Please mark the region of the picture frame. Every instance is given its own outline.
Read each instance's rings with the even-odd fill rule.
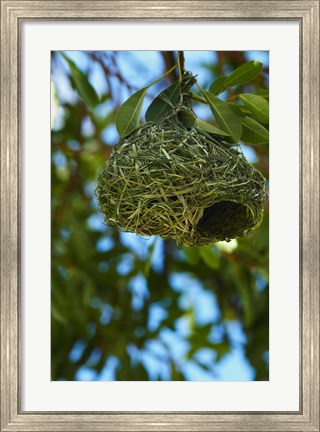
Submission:
[[[143,431],[183,431],[245,430],[264,431],[320,431],[319,407],[320,403],[319,382],[319,199],[319,1],[267,1],[263,0],[229,1],[126,1],[48,1],[10,1],[1,1],[1,431],[52,431],[56,430]],[[99,20],[176,20],[285,21],[299,21],[300,31],[300,248],[300,407],[298,412],[131,412],[21,412],[21,253],[21,232],[23,228],[21,217],[21,193],[23,186],[21,179],[21,100],[20,73],[21,23],[25,20]]]

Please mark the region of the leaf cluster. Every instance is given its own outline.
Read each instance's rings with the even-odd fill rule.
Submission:
[[[227,76],[219,77],[211,83],[208,90],[204,90],[196,83],[202,96],[198,94],[189,94],[196,100],[209,106],[214,118],[208,123],[187,112],[182,119],[188,128],[195,127],[214,135],[222,136],[224,140],[232,145],[238,145],[240,141],[251,144],[266,144],[270,141],[268,128],[269,120],[269,112],[268,95],[261,96],[253,93],[239,93],[226,100],[219,96],[229,89],[237,88],[255,79],[261,72],[263,65],[258,61],[252,61],[242,64]],[[139,127],[143,102],[147,91],[150,87],[168,74],[171,70],[158,79],[130,96],[120,108],[117,114],[115,123],[120,137],[124,137]],[[152,102],[146,112],[145,118],[147,122],[159,122],[178,102],[183,103],[183,78],[171,85],[159,94]]]

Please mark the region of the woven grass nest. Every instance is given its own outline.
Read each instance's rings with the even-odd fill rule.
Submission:
[[[172,238],[179,244],[191,246],[202,245],[247,235],[261,224],[266,198],[264,177],[249,164],[241,152],[227,145],[217,136],[209,135],[194,127],[186,128],[179,118],[179,107],[175,107],[160,123],[148,122],[118,142],[98,179],[96,194],[100,210],[105,216],[105,221],[111,226],[121,231],[134,232],[145,236],[157,235],[165,239]]]

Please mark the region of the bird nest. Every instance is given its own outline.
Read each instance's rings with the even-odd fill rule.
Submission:
[[[179,244],[190,245],[201,245],[247,235],[261,224],[266,197],[265,180],[262,175],[249,164],[241,152],[227,145],[217,136],[212,136],[196,128],[187,128],[179,120],[178,111],[173,111],[159,124],[149,122],[122,139],[115,147],[111,156],[98,179],[96,194],[100,209],[109,225],[119,230],[137,233],[141,235],[157,235],[165,239],[172,238]]]

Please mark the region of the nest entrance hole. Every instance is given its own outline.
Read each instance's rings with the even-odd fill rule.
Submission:
[[[200,235],[203,234],[210,233],[210,235],[215,235],[219,238],[222,234],[227,238],[233,238],[235,234],[242,230],[250,228],[254,224],[253,215],[247,206],[233,201],[224,200],[213,204],[205,209],[203,215],[197,225],[197,231]]]

